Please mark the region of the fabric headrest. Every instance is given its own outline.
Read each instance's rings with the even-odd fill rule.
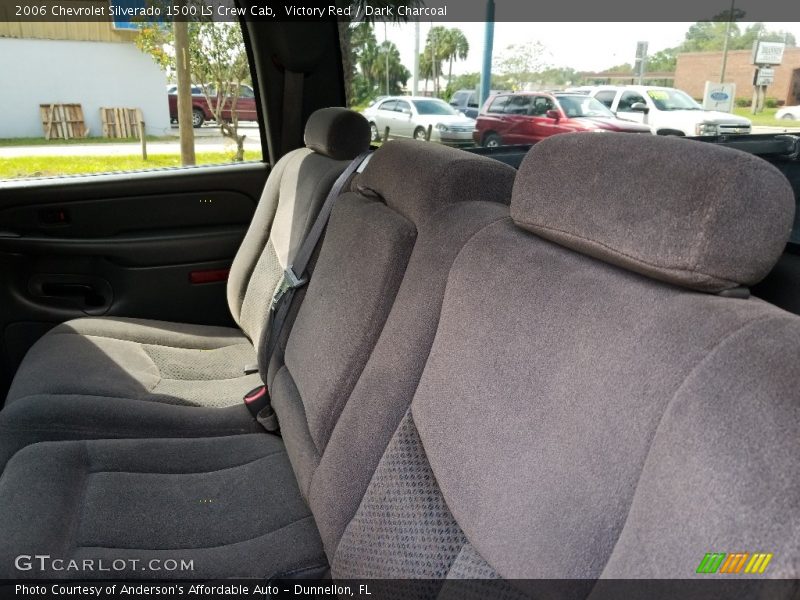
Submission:
[[[358,188],[371,190],[381,196],[387,205],[416,223],[425,216],[450,203],[481,200],[509,204],[516,171],[511,167],[497,161],[434,143],[408,140],[391,140],[375,151],[357,183]]]
[[[369,124],[363,116],[354,111],[339,107],[330,107],[315,111],[309,118],[306,124],[304,138],[306,147],[318,153],[336,160],[351,160],[369,148],[370,140],[370,131]]]
[[[612,264],[669,283],[706,292],[716,292],[757,283],[771,270],[784,248],[792,227],[795,203],[791,185],[775,167],[753,155],[704,142],[642,134],[603,133],[599,134],[576,133],[551,136],[533,147],[520,166],[513,193],[511,215],[517,225],[551,241]]]

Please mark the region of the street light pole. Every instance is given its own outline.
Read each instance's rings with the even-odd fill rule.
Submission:
[[[386,78],[386,96],[390,95],[389,84],[389,46],[387,30],[387,23],[388,22],[384,21],[385,38],[385,42],[384,44],[386,56],[385,55]]]
[[[495,7],[494,0],[487,0],[484,42],[484,50],[480,84],[480,96],[479,105],[481,108],[489,95],[491,84],[492,58],[494,35],[494,29]]]
[[[719,83],[724,83],[725,73],[726,73],[727,61],[730,33],[734,16],[734,12],[735,0],[732,0],[726,28],[723,51],[722,64]]]
[[[415,23],[415,33],[414,56],[413,71],[414,69],[413,80],[413,85],[412,94],[416,97],[419,93],[419,63],[420,31],[420,24],[418,20]]]

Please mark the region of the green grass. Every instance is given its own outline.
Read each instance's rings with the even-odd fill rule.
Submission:
[[[48,140],[43,137],[39,138],[0,138],[0,147],[32,146],[51,145],[55,146],[70,145],[102,144],[131,143],[140,143],[139,138],[112,138],[98,137],[76,138],[67,140],[61,139]],[[174,135],[161,136],[149,135],[145,138],[149,141],[167,141],[179,139]]]
[[[11,158],[0,160],[0,179],[13,179],[102,173],[120,171],[132,171],[181,166],[179,155],[162,155],[150,155],[148,161],[143,161],[139,156],[43,156]],[[230,163],[233,155],[229,152],[198,152],[196,156],[196,164],[202,165]],[[245,160],[261,160],[262,156],[260,151],[245,151]]]
[[[780,120],[775,118],[775,114],[778,108],[765,108],[762,112],[752,115],[750,107],[735,107],[734,114],[750,119],[754,125],[781,127],[800,127],[800,121],[792,120]]]

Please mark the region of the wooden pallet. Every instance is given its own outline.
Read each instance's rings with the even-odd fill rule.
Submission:
[[[81,104],[67,104],[54,103],[50,104],[40,104],[40,115],[46,139],[62,139],[83,138],[88,135],[88,130],[85,125],[83,112]]]
[[[140,137],[141,134],[139,125],[143,120],[142,111],[137,108],[100,108],[103,136],[109,138],[125,138]]]

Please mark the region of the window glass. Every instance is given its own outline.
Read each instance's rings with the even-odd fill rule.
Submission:
[[[571,118],[590,117],[614,117],[613,113],[603,104],[594,98],[576,95],[558,95],[557,100],[561,108],[566,115]]]
[[[459,115],[458,111],[443,101],[435,99],[428,100],[414,100],[413,102],[419,115]]]
[[[533,105],[533,96],[527,95],[521,95],[517,96],[511,96],[506,106],[505,111],[507,114],[528,115]]]
[[[505,112],[505,108],[510,99],[510,96],[497,96],[491,103],[487,111],[487,112],[492,113],[501,113]]]
[[[545,116],[547,111],[555,108],[555,104],[551,98],[544,96],[535,96],[531,109],[531,114],[535,116]]]
[[[702,107],[689,96],[680,90],[660,89],[654,89],[647,92],[648,95],[659,110],[665,111],[676,110],[702,110]]]
[[[388,111],[394,111],[396,106],[397,102],[396,100],[389,100],[384,102],[379,105],[379,110]]]
[[[394,111],[402,113],[407,114],[411,112],[411,107],[409,103],[405,101],[397,101]]]
[[[625,91],[621,96],[618,106],[618,111],[624,111],[622,112],[630,111],[633,104],[637,103],[641,103],[646,104],[645,98],[638,93],[633,91]]]
[[[0,121],[0,179],[78,175],[192,165],[190,155],[181,156],[181,128],[178,123],[178,96],[172,28],[146,23],[120,31],[109,21],[86,23],[66,20],[55,27],[50,22],[27,22],[18,37],[4,37],[0,31],[0,71],[3,82],[3,117]],[[194,164],[203,165],[263,159],[255,97],[240,24],[207,22],[189,28],[189,63],[192,75],[191,96],[191,118],[182,130],[194,148]],[[14,60],[15,68],[8,70],[6,60]]]
[[[612,107],[616,92],[612,90],[603,90],[596,93],[594,97],[605,106],[610,109]]]

